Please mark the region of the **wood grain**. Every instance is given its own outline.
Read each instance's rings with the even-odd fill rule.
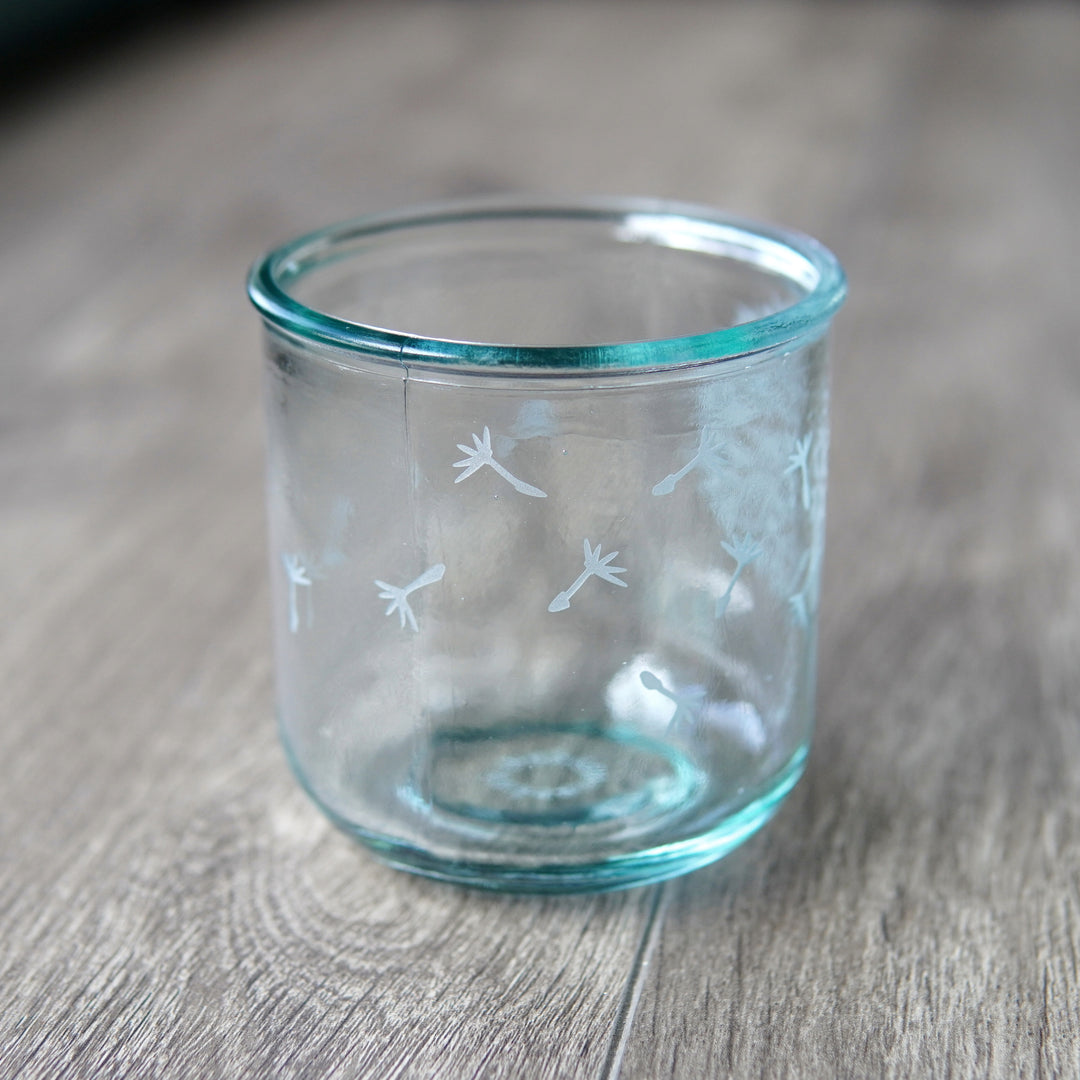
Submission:
[[[122,47],[0,113],[0,497],[2,501],[0,683],[0,1075],[421,1077],[1066,1076],[1080,1075],[1080,675],[1080,429],[1075,354],[1080,10],[1071,5],[491,3],[486,2],[248,6]],[[497,898],[427,883],[381,868],[326,825],[289,779],[272,730],[263,533],[257,331],[241,293],[244,268],[267,245],[316,224],[417,199],[497,189],[634,192],[704,201],[807,229],[838,250],[854,286],[837,334],[830,532],[822,624],[819,734],[809,773],[770,828],[722,864],[662,887],[593,899]]]

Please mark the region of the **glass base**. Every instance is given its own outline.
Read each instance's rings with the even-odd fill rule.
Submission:
[[[582,826],[641,817],[655,819],[692,802],[706,781],[700,771],[672,747],[617,728],[557,726],[539,724],[492,732],[481,730],[443,731],[434,736],[427,770],[428,798],[435,812],[511,826]],[[410,802],[424,795],[416,783],[412,792],[402,794]]]
[[[748,803],[743,797],[728,814],[718,813],[716,784],[674,745],[615,727],[533,725],[497,730],[471,729],[439,731],[422,752],[402,747],[347,783],[378,803],[389,817],[409,825],[406,832],[425,836],[425,848],[364,828],[308,789],[313,798],[336,825],[368,846],[383,862],[400,869],[456,884],[508,892],[551,893],[610,891],[657,882],[705,866],[735,848],[769,820],[804,770],[805,747]]]

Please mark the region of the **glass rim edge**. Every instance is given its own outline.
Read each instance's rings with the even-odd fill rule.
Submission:
[[[723,362],[789,347],[824,333],[846,296],[848,282],[838,260],[823,244],[801,232],[731,215],[701,205],[665,200],[625,197],[550,199],[517,195],[484,197],[435,202],[350,219],[302,235],[265,253],[250,269],[247,284],[248,296],[265,321],[303,339],[409,366],[415,364],[456,371],[501,369],[519,374],[553,374],[603,370],[637,372]],[[316,310],[291,297],[281,282],[284,272],[302,252],[326,252],[355,237],[410,226],[521,216],[622,220],[636,218],[664,218],[707,229],[721,229],[744,240],[747,250],[773,248],[802,260],[817,276],[806,295],[779,311],[747,322],[694,335],[589,345],[526,346],[422,337],[342,319]]]

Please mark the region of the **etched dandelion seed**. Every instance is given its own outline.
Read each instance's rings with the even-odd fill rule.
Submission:
[[[809,608],[805,589],[789,597],[788,602],[794,619],[797,625],[802,629],[806,629],[809,624]]]
[[[723,594],[716,603],[716,619],[725,616],[736,583],[746,568],[762,554],[762,548],[749,534],[733,537],[731,544],[722,541],[721,546],[736,562],[736,567]]]
[[[598,543],[594,551],[591,547],[589,540],[584,539],[584,570],[567,590],[559,593],[549,605],[548,611],[553,613],[569,609],[571,599],[590,577],[594,576],[620,587],[627,587],[628,583],[615,576],[626,572],[625,568],[610,566],[610,562],[619,554],[616,550],[600,559],[601,545]]]
[[[282,553],[281,558],[288,582],[288,595],[289,631],[294,634],[299,630],[298,587],[310,588],[312,584],[298,554],[292,553]],[[307,606],[307,621],[309,628],[312,621],[311,597],[309,591]]]
[[[799,561],[793,585],[801,583],[801,588],[788,597],[788,601],[794,621],[802,629],[808,628],[810,620],[810,597],[811,585],[808,575],[811,559],[811,550],[804,551]]]
[[[473,433],[474,448],[458,443],[458,449],[465,453],[466,457],[462,460],[454,463],[453,467],[465,470],[455,479],[455,483],[460,483],[483,467],[488,466],[500,476],[506,480],[518,491],[531,497],[546,498],[545,492],[517,478],[498,462],[494,459],[489,428],[485,425],[482,438]]]
[[[698,448],[689,461],[679,470],[667,476],[652,487],[652,495],[657,496],[666,495],[672,493],[679,481],[695,468],[700,467],[706,468],[719,466],[724,463],[724,446],[716,438],[702,431]]]
[[[399,613],[401,628],[405,628],[407,623],[414,632],[418,632],[418,625],[413,611],[407,599],[411,593],[423,587],[439,581],[443,578],[446,568],[444,564],[436,564],[404,587],[397,587],[378,579],[373,583],[382,590],[378,597],[391,601],[385,613],[389,617],[395,610]]]
[[[812,433],[796,441],[796,450],[789,455],[789,463],[783,475],[799,472],[801,481],[801,497],[803,509],[810,509],[810,497],[808,457],[813,437]]]

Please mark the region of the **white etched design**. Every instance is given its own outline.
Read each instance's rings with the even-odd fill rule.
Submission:
[[[454,463],[453,467],[465,470],[455,479],[455,483],[459,483],[483,467],[488,466],[521,493],[535,498],[547,498],[545,492],[517,478],[498,462],[494,459],[489,428],[485,425],[482,438],[473,433],[474,448],[460,443],[457,448],[467,455],[464,459]]]
[[[807,593],[806,587],[803,590],[791,596],[788,601],[794,619],[798,626],[803,629],[807,628],[809,624],[809,607],[806,593]]]
[[[729,581],[725,592],[716,602],[716,618],[722,618],[727,610],[733,591],[738,580],[746,568],[762,554],[762,549],[758,543],[746,533],[741,536],[735,536],[730,544],[722,541],[721,546],[736,562],[736,567]]]
[[[384,581],[376,579],[374,583],[382,590],[379,594],[380,598],[391,601],[385,613],[388,617],[396,610],[399,614],[402,629],[408,624],[414,632],[418,631],[417,621],[407,598],[413,592],[423,587],[439,581],[443,578],[446,568],[444,564],[435,564],[405,587],[396,587]]]
[[[645,670],[640,673],[640,681],[647,689],[658,692],[675,704],[676,707],[668,723],[668,729],[671,730],[682,723],[689,726],[695,723],[701,711],[705,697],[705,688],[696,687],[681,693],[668,689],[655,673]]]
[[[307,626],[311,626],[313,616],[310,589],[312,582],[298,554],[292,553],[282,553],[281,558],[288,582],[288,600],[289,628],[290,632],[295,634],[299,628],[298,588],[303,587],[308,589],[307,600]]]
[[[803,438],[796,441],[796,450],[789,455],[789,463],[783,474],[799,473],[801,481],[801,498],[803,509],[810,509],[810,494],[808,457],[813,436],[811,432]]]
[[[788,603],[794,620],[799,627],[805,630],[809,627],[811,606],[811,585],[809,572],[811,560],[811,552],[809,549],[803,552],[798,565],[795,584],[801,583],[801,588],[788,597]]]
[[[548,611],[553,613],[569,609],[571,599],[590,577],[594,576],[621,587],[627,587],[628,583],[619,579],[615,575],[625,573],[625,568],[610,566],[610,562],[618,555],[618,551],[611,552],[602,559],[600,558],[601,546],[599,542],[593,551],[588,540],[584,539],[584,569],[567,590],[559,593],[548,606]]]
[[[723,446],[716,438],[703,431],[698,448],[689,461],[678,471],[667,476],[652,487],[652,495],[659,496],[672,493],[680,480],[696,467],[714,468],[724,463]]]

